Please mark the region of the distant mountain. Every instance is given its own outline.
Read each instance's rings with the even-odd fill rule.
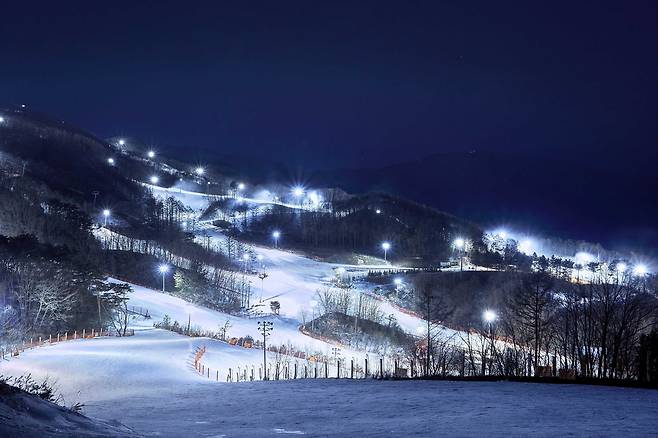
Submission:
[[[528,156],[481,153],[456,154],[434,154],[424,159],[378,168],[342,169],[317,173],[313,178],[317,183],[342,188],[349,192],[382,191],[425,203],[444,211],[476,221],[486,226],[512,226],[517,229],[578,239],[598,241],[617,249],[649,247],[655,254],[658,249],[658,181],[639,175],[605,172],[559,160],[538,160]]]

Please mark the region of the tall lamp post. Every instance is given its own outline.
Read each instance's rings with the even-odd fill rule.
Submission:
[[[102,213],[103,213],[104,221],[104,227],[108,226],[107,225],[107,223],[108,217],[109,217],[111,213],[109,209],[104,209]]]
[[[457,249],[459,253],[460,263],[460,272],[463,272],[463,258],[465,247],[465,243],[464,239],[460,238],[458,238],[454,240],[454,245]]]
[[[161,265],[160,265],[158,269],[159,271],[162,275],[162,292],[165,292],[165,278],[166,274],[169,270],[169,268],[167,265],[163,264]]]
[[[274,240],[275,246],[275,248],[278,248],[278,242],[281,234],[280,231],[277,230],[272,233],[272,236]]]
[[[493,333],[493,323],[497,320],[498,316],[494,311],[490,310],[485,310],[483,313],[483,319],[487,325],[491,344],[491,352],[492,358],[495,354],[495,347]],[[485,365],[486,355],[483,359],[483,374],[485,374],[486,367]]]
[[[273,329],[273,323],[269,321],[258,321],[258,331],[262,334],[263,338],[263,380],[269,380],[267,373],[266,348],[266,340],[270,333]]]
[[[387,253],[390,248],[391,248],[391,244],[388,242],[383,242],[382,245],[381,245],[384,252],[384,257],[385,263],[387,260]]]

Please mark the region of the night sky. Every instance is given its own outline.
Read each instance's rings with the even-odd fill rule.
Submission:
[[[127,134],[160,146],[192,146],[318,168],[376,166],[395,163],[439,152],[488,151],[554,157],[600,167],[614,167],[656,175],[657,57],[655,0],[608,2],[501,2],[483,1],[445,2],[204,2],[5,2],[0,8],[0,106],[23,103],[78,125],[102,137]]]

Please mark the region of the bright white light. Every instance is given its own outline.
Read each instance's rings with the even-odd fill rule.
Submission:
[[[198,175],[203,175],[205,171],[203,167],[198,167],[195,169],[195,173]]]
[[[119,141],[119,145],[123,146],[124,144],[125,146],[125,141],[124,139],[120,139]]]
[[[484,321],[490,323],[496,320],[497,319],[497,315],[494,311],[490,310],[486,310],[483,314],[483,317]]]
[[[110,216],[111,213],[109,209],[104,209],[103,212],[103,216],[107,217]]]
[[[391,248],[391,244],[388,242],[383,242],[382,244],[382,248],[387,251],[388,250]]]
[[[338,267],[336,270],[336,272],[340,275],[344,274],[346,271],[347,270],[343,267]]]
[[[595,261],[595,256],[589,253],[585,252],[577,252],[574,257],[574,261],[578,264],[582,266],[584,266],[590,263]]]
[[[639,264],[635,266],[633,270],[633,274],[637,276],[643,276],[647,274],[648,273],[648,269],[646,265],[642,264]]]
[[[315,191],[313,191],[309,193],[309,197],[311,201],[314,205],[316,205],[320,204],[321,198]]]
[[[299,197],[303,196],[304,192],[304,189],[301,187],[295,187],[293,190],[293,192],[294,196]]]
[[[0,116],[0,123],[2,123],[6,120],[4,118]]]
[[[115,160],[112,158],[108,158],[107,161],[110,165],[114,165],[115,164]]]
[[[463,249],[465,245],[465,242],[463,238],[458,238],[454,240],[454,246],[459,249]]]
[[[623,273],[624,272],[627,270],[627,266],[626,263],[622,262],[618,263],[617,263],[615,268],[617,272]]]
[[[381,214],[381,211],[382,210],[378,209],[374,212],[376,212],[376,214]]]
[[[508,237],[508,233],[504,230],[500,230],[496,232],[496,235],[500,238],[504,240],[506,240]]]
[[[534,251],[533,249],[534,245],[532,240],[530,239],[525,239],[521,241],[520,241],[517,246],[518,250],[522,253],[528,255],[532,254]]]
[[[159,180],[160,179],[156,176],[151,176],[150,178],[150,182],[153,184],[158,184]]]
[[[402,283],[402,279],[400,278],[395,278],[394,280],[394,284],[397,286],[401,285]]]
[[[278,231],[274,231],[272,234],[273,238],[278,239],[280,237],[281,233]]]
[[[158,267],[159,272],[163,274],[169,271],[169,267],[166,265],[163,264]]]
[[[248,261],[250,258],[249,254],[244,254],[242,258],[244,261]]]
[[[239,191],[240,190],[244,190],[245,188],[245,184],[243,183],[239,183],[237,187]]]
[[[256,258],[257,258],[257,260],[261,261],[265,258],[264,257],[262,254],[258,254]]]
[[[154,158],[155,156],[155,152],[151,150],[149,152],[148,150],[147,156],[150,158]]]

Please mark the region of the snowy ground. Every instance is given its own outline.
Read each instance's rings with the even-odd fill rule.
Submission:
[[[245,437],[302,434],[315,437],[346,436],[374,437],[389,436],[433,437],[438,436],[655,436],[658,425],[658,391],[573,385],[551,385],[499,382],[445,382],[349,380],[324,379],[270,382],[218,383],[200,376],[195,372],[192,362],[193,347],[208,340],[187,338],[160,330],[146,330],[128,339],[106,338],[69,342],[36,349],[0,365],[0,373],[14,375],[29,372],[38,378],[49,376],[56,378],[67,403],[84,402],[86,415],[105,420],[117,420],[147,436],[170,437]],[[228,356],[235,354],[251,355],[259,352],[217,345],[212,347]]]

